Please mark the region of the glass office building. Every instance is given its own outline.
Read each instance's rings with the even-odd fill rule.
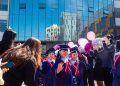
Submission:
[[[4,31],[6,29],[8,17],[8,0],[0,0],[0,31]]]
[[[105,29],[107,30],[108,29],[112,26],[110,23],[114,24],[114,14],[113,16],[114,10],[114,0],[10,0],[9,5],[9,21],[8,25],[14,29],[17,33],[17,40],[19,41],[23,41],[32,36],[39,38],[40,40],[59,41],[77,41],[77,39],[81,37],[85,37],[86,33],[91,30],[95,32],[98,35],[96,36],[100,36],[99,33]],[[101,24],[105,23],[108,25],[103,25]],[[101,34],[103,35],[107,34],[106,32],[105,34]],[[95,23],[98,22],[97,24]],[[57,27],[52,27],[55,26]],[[53,39],[55,40],[50,40]]]
[[[7,27],[8,19],[9,15],[8,17],[8,0],[0,0],[0,41],[2,38],[2,36]]]

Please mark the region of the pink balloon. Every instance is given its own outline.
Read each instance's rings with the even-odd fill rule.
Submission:
[[[87,36],[88,40],[94,40],[95,38],[95,33],[92,31],[91,31],[87,33]]]
[[[69,42],[68,45],[70,48],[73,48],[74,44],[73,42]]]

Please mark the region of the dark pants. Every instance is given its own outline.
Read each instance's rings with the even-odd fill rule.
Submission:
[[[88,86],[94,86],[94,79],[93,74],[93,70],[86,70],[86,73],[84,75],[84,85],[86,86],[90,85]],[[88,79],[88,83],[87,81]]]
[[[111,69],[109,68],[105,68],[104,71],[104,78],[105,86],[112,86],[113,74],[112,76]]]

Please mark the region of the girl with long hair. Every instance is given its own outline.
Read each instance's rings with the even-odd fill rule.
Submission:
[[[29,86],[33,86],[33,85],[35,74],[36,69],[38,68],[41,62],[40,60],[41,58],[41,53],[40,51],[41,43],[38,39],[34,38],[29,38],[25,43],[20,45],[8,50],[0,56],[3,60],[1,61],[5,62],[5,61],[9,62],[13,62],[14,64],[14,66],[12,68],[11,67],[7,73],[5,73],[3,77],[5,82],[4,86],[21,86],[24,81],[25,85]]]
[[[55,73],[55,86],[72,86],[72,75],[71,66],[69,60],[69,52],[68,54],[69,47],[66,45],[62,45],[64,44],[60,45],[59,44],[60,48],[58,52],[58,56],[57,54],[55,65],[54,63],[53,69]]]

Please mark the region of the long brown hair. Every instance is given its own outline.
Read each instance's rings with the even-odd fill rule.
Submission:
[[[21,65],[21,63],[22,65],[24,61],[25,62],[27,60],[32,59],[30,58],[34,57],[36,62],[36,67],[38,67],[41,61],[41,54],[40,49],[41,45],[41,41],[38,40],[38,39],[31,37],[33,38],[29,38],[24,44],[20,45],[8,50],[0,56],[2,59],[3,57],[3,62],[6,61],[12,60],[15,64],[17,66]]]

